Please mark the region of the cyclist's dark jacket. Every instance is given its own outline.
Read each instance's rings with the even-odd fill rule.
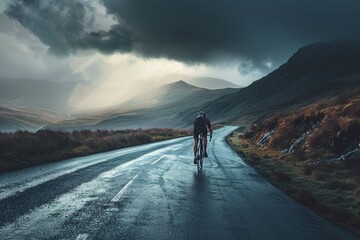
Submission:
[[[210,131],[211,134],[212,132],[211,123],[209,119],[206,117],[202,118],[204,119],[204,124],[200,125],[199,126],[195,124],[196,119],[195,117],[194,124],[193,134],[195,138],[197,138],[199,133],[202,132],[205,137],[207,134],[207,129],[211,130]],[[199,117],[198,115],[197,119]]]

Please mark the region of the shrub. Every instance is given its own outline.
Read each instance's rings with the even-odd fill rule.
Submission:
[[[307,145],[309,149],[315,151],[320,148],[327,149],[325,150],[330,150],[330,140],[336,136],[337,132],[339,132],[341,128],[340,127],[338,122],[333,118],[328,118],[322,122],[322,127],[314,130],[307,140],[308,145]]]
[[[253,162],[257,162],[261,160],[261,159],[257,154],[253,153],[252,152],[249,156],[249,160]]]
[[[308,190],[304,189],[299,189],[295,195],[294,195],[297,200],[304,205],[310,207],[314,207],[316,206],[318,201],[316,199]]]
[[[290,175],[289,177],[286,173],[278,171],[274,171],[273,174],[276,178],[278,182],[291,182],[291,180]]]
[[[344,118],[340,118],[340,126],[344,133],[342,137],[347,139],[349,140],[358,139],[360,135],[360,119],[349,118],[342,117]]]
[[[358,203],[360,203],[360,187],[357,187],[354,191],[354,195]]]
[[[337,189],[346,190],[353,190],[354,188],[354,184],[352,183],[344,182],[336,180],[334,180],[324,185],[327,187],[327,188],[333,190]]]
[[[302,169],[303,174],[306,175],[311,175],[312,174],[312,170],[313,170],[311,166],[307,164],[303,164]]]
[[[319,169],[316,168],[312,170],[311,174],[312,178],[316,179],[314,180],[322,181],[327,179],[328,178],[327,174],[323,171]]]
[[[347,209],[339,208],[334,208],[332,211],[332,216],[333,220],[334,220],[338,222],[346,222],[350,220],[351,220],[352,216],[353,215],[346,210]]]
[[[351,221],[351,225],[356,229],[359,230],[360,228],[360,217],[356,216],[355,218],[354,215]]]
[[[74,154],[76,156],[80,156],[91,153],[92,151],[89,146],[82,145],[82,146],[77,147],[72,150],[72,154]]]

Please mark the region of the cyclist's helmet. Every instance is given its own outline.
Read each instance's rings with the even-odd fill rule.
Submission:
[[[204,111],[200,111],[199,114],[200,115],[203,117],[206,117],[206,113]]]

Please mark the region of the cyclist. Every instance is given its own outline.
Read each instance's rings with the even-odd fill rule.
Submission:
[[[203,135],[203,142],[204,152],[203,156],[206,158],[208,155],[206,151],[207,143],[207,132],[209,128],[210,134],[210,139],[211,141],[213,131],[212,129],[210,120],[206,117],[206,113],[202,111],[201,110],[193,122],[194,124],[193,132],[194,140],[194,164],[197,164],[197,157],[196,157],[198,141],[199,140],[198,137],[199,133],[202,133]]]

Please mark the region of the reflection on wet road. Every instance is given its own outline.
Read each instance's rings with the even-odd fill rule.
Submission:
[[[203,172],[197,174],[197,168],[192,163],[192,148],[193,140],[189,137],[114,151],[60,162],[6,174],[0,175],[0,239],[356,239],[350,235],[296,203],[273,187],[240,159],[227,145],[223,138],[236,128],[226,127],[216,131],[212,142],[209,143],[209,157],[205,160]]]

